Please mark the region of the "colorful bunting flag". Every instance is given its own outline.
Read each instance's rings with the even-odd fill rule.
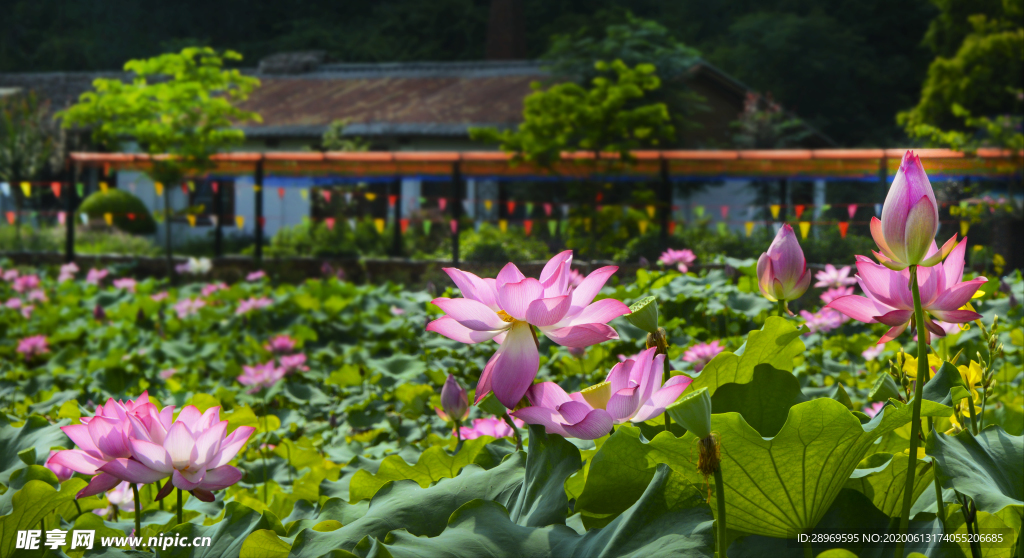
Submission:
[[[257,221],[258,225],[261,229],[265,228],[266,224],[266,218],[265,216],[261,216],[257,218]]]
[[[458,222],[456,219],[452,219],[449,221],[450,229],[452,234],[458,234],[459,230],[458,226]]]
[[[321,196],[326,203],[331,203],[331,200],[332,192],[326,189],[322,189],[321,191],[320,189]]]
[[[552,213],[552,204],[550,203],[543,203],[543,208],[545,215],[545,216],[550,217]]]
[[[447,204],[448,199],[443,197],[438,199],[438,206],[440,210],[440,211],[444,212],[446,210]]]
[[[378,233],[383,233],[385,229],[386,224],[385,219],[381,218],[374,218],[374,224]]]
[[[10,186],[8,182],[0,182],[0,193],[1,193],[6,197],[10,196]]]
[[[534,207],[534,203],[528,201],[525,205],[526,214],[529,216],[532,216]]]
[[[89,218],[88,214],[84,213],[80,213],[80,220],[82,221],[83,225],[88,225],[89,223]],[[162,214],[158,214],[156,215],[160,215]]]
[[[333,231],[335,224],[335,218],[333,217],[326,217],[324,220],[325,226],[329,229],[327,230]]]
[[[217,194],[219,193],[219,183],[215,181],[214,181],[211,184],[212,193]]]
[[[966,236],[968,233],[970,227],[970,223],[967,221],[961,221],[960,224],[961,236]]]
[[[350,205],[352,204],[353,194],[350,192],[345,192],[344,195],[346,205]],[[329,196],[327,197],[328,201],[329,201]]]
[[[524,220],[523,224],[525,233],[528,236],[530,236],[532,232],[533,222],[532,220],[526,219],[528,220]]]
[[[401,234],[405,235],[407,231],[409,226],[409,219],[407,218],[401,218],[399,221]]]
[[[364,194],[367,201],[374,201],[376,198],[376,194],[371,192],[368,192]]]
[[[646,208],[647,213],[650,219],[655,219],[656,207],[655,205],[647,205]]]
[[[838,222],[837,225],[842,239],[846,237],[849,226],[849,222]]]
[[[108,212],[103,215],[104,220],[109,227],[113,224],[113,214]]]
[[[876,203],[875,206],[875,210],[876,216],[881,217],[882,210],[883,206],[884,205],[880,203]]]
[[[485,199],[487,200],[484,200],[484,205],[485,211],[490,212],[492,208],[493,204],[493,201],[489,199]]]
[[[510,215],[514,212],[516,204],[516,202],[514,201],[508,201],[506,202],[507,210],[508,214]]]
[[[237,216],[235,217],[236,227],[240,229],[244,228],[244,224],[245,220],[244,216]]]
[[[596,194],[596,202],[600,203],[603,199],[603,192],[599,191]]]
[[[755,223],[751,221],[748,221],[744,223],[745,232],[747,237],[750,237],[754,228],[755,224]]]
[[[648,228],[649,222],[650,221],[644,220],[639,220],[637,224],[641,235],[645,234]]]
[[[260,185],[253,185],[253,191],[257,193],[262,191],[262,186]]]
[[[797,218],[797,219],[801,218],[806,206],[802,204],[798,204],[794,206],[795,214]]]
[[[284,199],[285,195],[285,189],[282,187],[277,187],[277,192],[279,199]]]
[[[214,227],[217,227],[219,222],[219,218],[215,215],[210,215],[209,218],[211,222]]]
[[[668,224],[669,235],[673,235],[675,231],[676,227],[676,223],[674,221],[670,221]]]
[[[503,233],[506,233],[508,228],[508,223],[507,219],[499,219],[498,222],[500,231]]]
[[[53,193],[55,197],[60,198],[61,192],[61,184],[62,183],[54,181],[56,182],[51,182],[50,186]]]
[[[806,239],[809,233],[811,227],[811,223],[806,221],[799,222],[799,226],[801,233],[802,239]]]
[[[29,182],[22,182],[21,181],[20,186],[25,197],[30,197],[31,195],[31,186]]]
[[[300,189],[300,195],[301,199],[306,200],[308,200],[309,196],[309,194],[308,189],[302,188],[304,189]]]
[[[779,204],[774,204],[770,205],[770,211],[773,219],[778,219],[780,213],[781,207]]]
[[[430,220],[425,220],[424,219],[423,224],[424,235],[429,235],[431,231],[432,227],[432,221]]]
[[[696,205],[698,206],[694,206],[693,211],[694,215],[698,218],[702,218],[704,216],[705,212],[705,207],[701,205]]]
[[[195,182],[191,180],[187,181],[187,185],[190,192],[195,192],[196,189]]]
[[[6,218],[9,224],[10,225],[14,225],[15,223],[16,216],[14,211],[7,211],[6,214]]]
[[[180,187],[182,191],[185,196],[188,196],[190,192],[187,184],[186,183],[182,183]],[[105,193],[106,193],[106,189],[101,187],[101,190]]]
[[[136,214],[132,212],[128,212],[130,213],[127,213],[127,216],[130,221],[134,221],[136,217]]]
[[[569,216],[570,206],[569,204],[561,204],[562,208],[562,215],[563,217],[567,217]]]
[[[393,209],[397,203],[397,195],[391,194],[389,195],[388,196],[388,204],[389,208]]]
[[[847,207],[849,217],[851,220],[854,218],[857,211],[857,204],[849,204]]]
[[[352,231],[355,231],[357,227],[357,220],[354,218],[349,218],[348,217],[347,222],[349,226]]]
[[[550,236],[554,237],[556,234],[558,223],[556,220],[548,220],[547,223]]]
[[[196,215],[192,214],[187,214],[186,217],[190,227],[195,227],[196,223]]]
[[[67,215],[65,211],[59,211],[57,214],[58,224],[62,226],[66,225],[66,215]]]
[[[160,182],[155,182],[154,185],[155,191],[157,196],[163,196],[163,184]],[[78,183],[76,186],[79,197],[82,197],[84,193],[84,187],[82,183]]]
[[[728,220],[729,210],[730,209],[728,205],[724,205],[720,206],[720,212],[723,220]]]

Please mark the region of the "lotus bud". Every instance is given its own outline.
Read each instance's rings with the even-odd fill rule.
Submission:
[[[95,320],[100,321],[106,320],[107,316],[104,309],[101,305],[97,304],[94,308],[93,315]]]
[[[468,398],[467,393],[457,381],[453,375],[449,374],[441,392],[441,402],[444,413],[453,421],[460,421],[464,419],[468,416]]]
[[[909,150],[904,155],[897,173],[888,193],[882,210],[881,219],[874,217],[870,224],[871,233],[880,250],[876,255],[882,264],[895,270],[901,270],[911,265],[930,267],[940,263],[956,246],[956,234],[946,242],[942,249],[929,256],[939,225],[938,207],[934,191],[918,156]]]
[[[705,438],[711,434],[711,420],[712,402],[707,388],[702,388],[689,394],[666,408],[666,412],[681,426],[701,439]]]
[[[573,358],[582,359],[585,355],[586,349],[582,347],[568,347],[568,351]]]
[[[658,328],[658,315],[657,302],[655,296],[648,296],[636,302],[630,306],[630,313],[623,316],[633,325],[649,333],[655,333]]]
[[[760,256],[757,265],[758,286],[763,295],[771,302],[795,300],[804,294],[810,285],[811,275],[807,269],[805,257],[794,232],[790,224],[783,224],[768,250]]]

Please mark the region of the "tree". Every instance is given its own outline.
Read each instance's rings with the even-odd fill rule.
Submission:
[[[334,120],[322,135],[321,142],[321,147],[327,151],[339,151],[352,152],[367,151],[369,148],[369,142],[362,138],[358,137],[345,137],[344,130],[350,123],[349,119]]]
[[[775,149],[795,146],[811,133],[807,126],[799,119],[786,114],[780,105],[775,102],[771,94],[763,95],[748,92],[744,105],[744,110],[733,124],[736,133],[733,140],[737,147],[744,149]]]
[[[94,91],[83,92],[77,104],[58,114],[64,127],[91,127],[93,140],[116,150],[126,140],[134,140],[144,152],[154,156],[166,154],[170,157],[154,157],[148,173],[153,180],[168,185],[180,183],[186,176],[204,172],[214,167],[211,156],[229,146],[242,143],[245,133],[231,126],[247,120],[259,121],[259,115],[236,108],[260,84],[258,79],[243,75],[236,69],[224,69],[224,61],[241,60],[240,54],[230,51],[219,54],[210,47],[186,47],[178,53],[170,53],[143,60],[130,60],[123,68],[135,74],[131,82],[102,78],[93,81]],[[166,235],[168,264],[171,268],[170,225],[168,220]],[[165,220],[169,219],[169,188],[165,188]]]
[[[966,17],[969,27],[957,26],[953,16],[964,12],[965,6],[959,2],[944,0],[939,4],[946,10],[928,32],[929,42],[938,54],[929,67],[917,106],[898,115],[898,121],[910,136],[923,139],[930,143],[968,151],[987,145],[1024,149],[1024,136],[1020,132],[1022,108],[1024,104],[1024,81],[1020,69],[1024,64],[1024,27],[1020,23],[1024,5],[1020,0],[1004,0],[1000,14],[975,13]],[[962,35],[962,42],[951,56],[941,54],[949,49],[949,42]]]
[[[610,63],[601,61],[594,64],[597,72],[614,72],[615,79],[602,76],[594,77],[589,89],[572,82],[556,84],[545,90],[539,82],[532,85],[535,90],[524,101],[524,122],[515,130],[498,131],[492,128],[474,128],[469,131],[474,140],[499,143],[503,150],[516,153],[517,159],[549,166],[559,160],[561,152],[568,150],[580,150],[592,152],[600,158],[602,152],[616,153],[624,160],[630,160],[630,151],[643,147],[654,147],[673,138],[675,132],[665,103],[656,103],[633,105],[643,99],[646,93],[657,89],[661,83],[652,64],[639,64],[632,69],[619,59]]]
[[[0,181],[15,185],[22,181],[32,180],[52,166],[58,149],[54,131],[47,118],[48,108],[47,103],[40,103],[35,94],[29,93],[0,100]],[[20,216],[23,199],[20,188],[13,188],[12,193],[15,199],[15,215]],[[14,229],[20,243],[20,226]]]

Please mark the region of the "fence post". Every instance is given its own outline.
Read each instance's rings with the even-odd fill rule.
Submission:
[[[254,179],[255,213],[255,263],[260,267],[262,260],[263,236],[263,193],[264,171],[264,162],[262,158],[256,164]]]
[[[451,208],[451,214],[454,225],[451,230],[452,234],[452,253],[453,265],[458,265],[460,260],[459,247],[459,222],[462,211],[461,197],[462,181],[460,162],[457,161],[452,164],[451,190],[449,204]]]
[[[77,221],[74,213],[76,205],[77,187],[77,183],[80,173],[80,166],[76,162],[72,167],[68,169],[66,176],[70,177],[69,183],[65,189],[66,193],[65,198],[65,224],[66,228],[65,249],[65,259],[66,263],[73,262],[75,257],[75,221]]]
[[[212,188],[216,184],[216,192],[214,192],[214,214],[216,219],[214,233],[214,253],[216,258],[220,258],[223,254],[223,249],[222,245],[223,241],[223,196],[224,184],[215,181],[210,183]]]
[[[670,175],[668,161],[662,157],[660,162],[661,164],[661,189],[662,205],[660,219],[660,241],[662,250],[668,249],[669,239],[669,225],[672,211],[673,191],[673,186]]]
[[[392,255],[399,258],[402,254],[401,208],[403,200],[402,195],[402,186],[401,179],[396,177],[391,186],[395,202],[393,209],[393,226]]]

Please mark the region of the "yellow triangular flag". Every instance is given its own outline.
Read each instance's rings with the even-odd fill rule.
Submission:
[[[244,228],[244,224],[245,220],[244,216],[236,216],[235,219],[236,225],[238,229]]]
[[[374,223],[378,233],[383,233],[385,229],[386,224],[385,219],[381,218],[374,219]]]
[[[806,239],[811,227],[811,223],[806,221],[799,222],[799,226],[801,233],[802,239]]]
[[[755,225],[753,221],[748,221],[744,223],[746,234],[747,237],[751,236],[753,230]]]
[[[770,209],[773,219],[778,219],[778,217],[780,213],[781,206],[777,204],[772,204],[774,205],[770,205]]]
[[[498,221],[499,227],[499,228],[503,233],[507,232],[508,226],[508,221],[505,219],[501,219]]]
[[[187,184],[188,188],[190,192],[195,192],[195,182],[193,181],[188,181]]]
[[[30,197],[31,195],[31,186],[29,182],[21,182],[20,185],[21,188],[25,197]]]
[[[113,224],[113,217],[112,213],[104,213],[104,219],[107,225],[110,226]]]
[[[376,199],[376,195],[375,193],[367,192],[365,195],[366,200],[371,202],[375,200]]]
[[[484,201],[485,210],[489,212],[491,209],[493,205],[493,201],[489,199],[485,200]]]
[[[196,216],[192,214],[187,214],[186,217],[190,227],[195,227],[196,223]]]
[[[648,216],[652,219],[655,217],[656,209],[655,205],[646,205],[646,210],[648,214]]]
[[[646,233],[648,226],[649,222],[646,220],[640,220],[639,222],[638,220],[638,225],[641,235]],[[648,207],[652,207],[654,206],[650,206]]]
[[[308,199],[308,190],[306,189],[301,189],[300,192],[300,197],[304,200]]]
[[[970,223],[967,221],[961,221],[960,224],[961,236],[966,236],[970,227]]]
[[[100,181],[102,182],[99,182],[99,187],[102,193],[105,194],[107,193],[109,188],[108,184],[104,181]]]
[[[163,184],[160,182],[155,182],[154,185],[155,191],[158,196],[162,196],[163,194]]]
[[[260,192],[262,188],[262,186],[258,185],[254,185],[253,188],[254,192]]]

